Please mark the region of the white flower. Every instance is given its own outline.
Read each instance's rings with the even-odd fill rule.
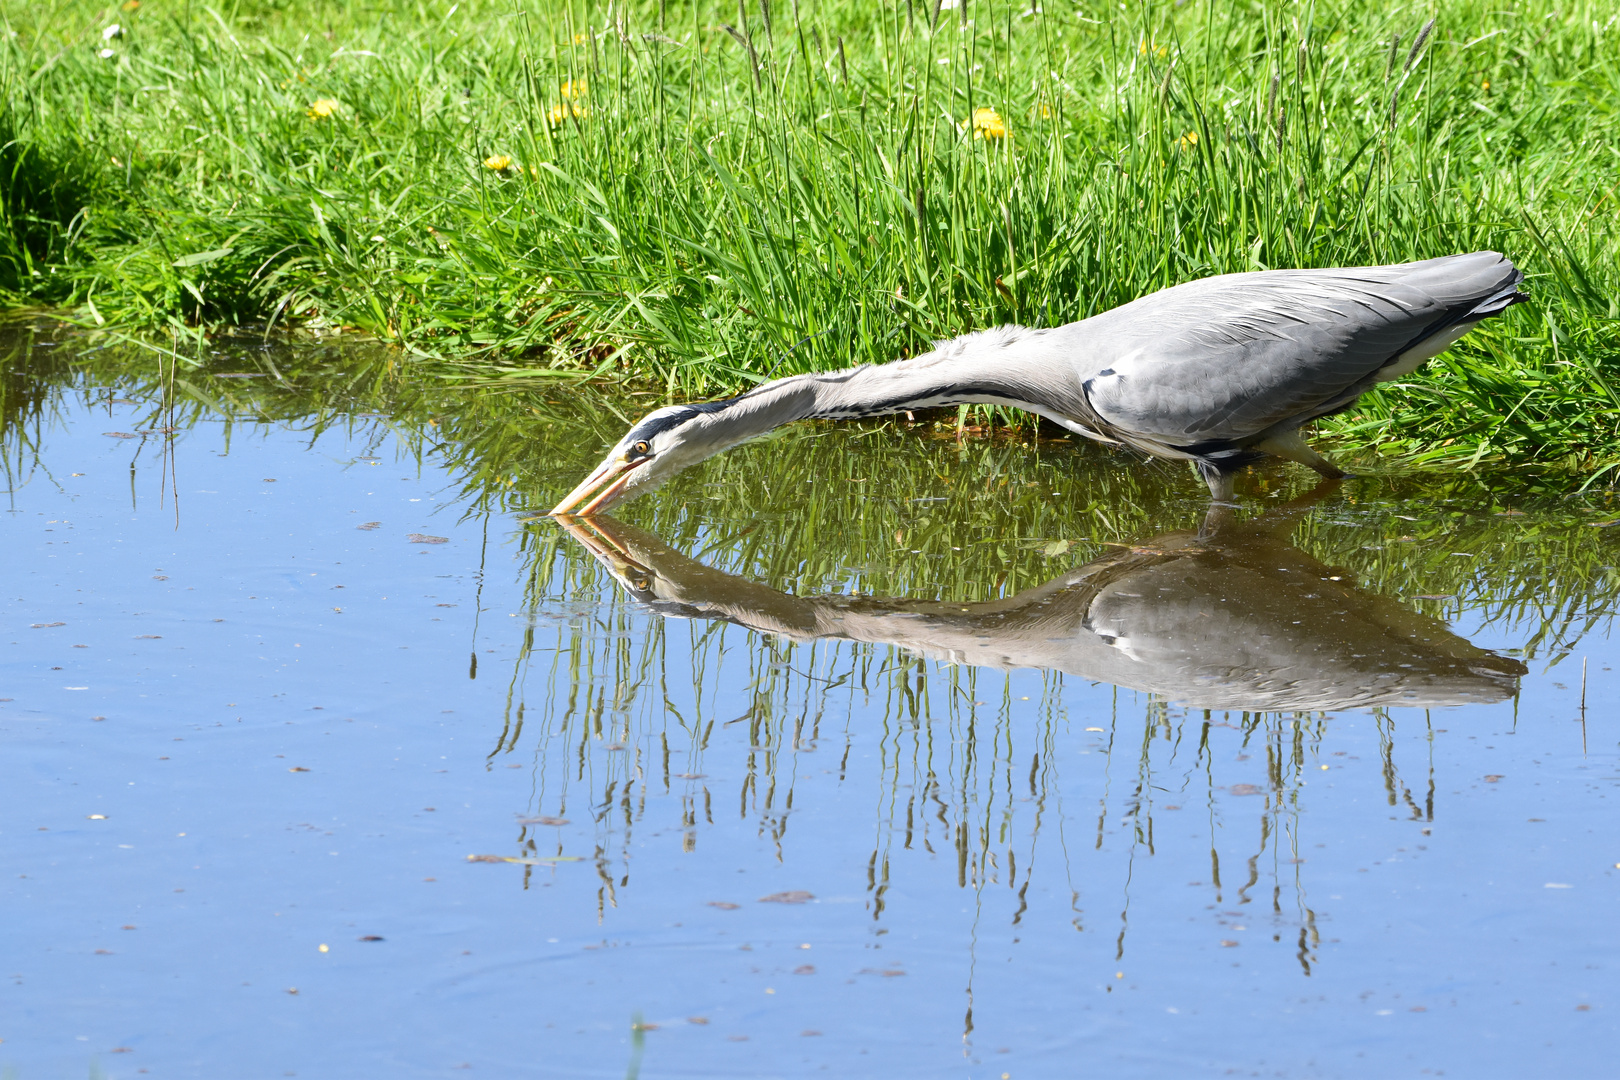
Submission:
[[[123,36],[125,32],[121,25],[115,23],[106,27],[102,32],[103,41],[109,41]]]
[[[98,56],[103,59],[112,59],[115,55],[115,50],[108,48],[104,48],[99,51]]]

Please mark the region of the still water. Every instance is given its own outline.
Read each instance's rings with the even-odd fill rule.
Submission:
[[[0,346],[0,448],[4,456],[0,628],[0,1073],[8,1077],[715,1077],[1612,1076],[1620,888],[1615,705],[1616,507],[1559,479],[1377,475],[1323,488],[1284,468],[1250,477],[1242,511],[1211,534],[1192,474],[1073,443],[930,424],[800,426],[714,459],[614,517],[562,525],[541,515],[655,399],[533,378],[409,377],[394,358],[347,349],[219,349],[200,366],[26,332]]]

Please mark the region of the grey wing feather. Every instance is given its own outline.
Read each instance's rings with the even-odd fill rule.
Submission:
[[[1167,445],[1184,446],[1244,439],[1339,408],[1371,385],[1380,370],[1427,338],[1498,312],[1522,297],[1514,288],[1523,276],[1498,252],[1479,252],[1393,266],[1323,270],[1273,271],[1217,276],[1166,289],[1068,328],[1083,340],[1068,343],[1094,373],[1081,376],[1091,405],[1111,425]]]

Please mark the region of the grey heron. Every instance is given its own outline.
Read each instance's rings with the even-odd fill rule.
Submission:
[[[1232,501],[1234,473],[1269,454],[1301,463],[1332,479],[1344,475],[1300,436],[1301,424],[1345,409],[1374,385],[1408,375],[1482,321],[1527,298],[1516,289],[1524,275],[1500,253],[1484,251],[1389,266],[1308,270],[1275,270],[1213,276],[1169,287],[1090,318],[1046,330],[1010,325],[969,333],[907,360],[775,379],[730,399],[658,408],[636,423],[595,470],[550,512],[590,516],[651,490],[678,471],[750,438],[800,419],[853,419],[963,404],[993,404],[1026,410],[1088,438],[1195,465],[1218,504]]]

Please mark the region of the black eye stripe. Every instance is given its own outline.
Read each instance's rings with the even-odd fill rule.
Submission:
[[[740,398],[734,398],[688,405],[675,412],[649,420],[632,430],[631,434],[638,441],[651,441],[655,436],[685,423],[696,415],[716,412],[728,407]]]

